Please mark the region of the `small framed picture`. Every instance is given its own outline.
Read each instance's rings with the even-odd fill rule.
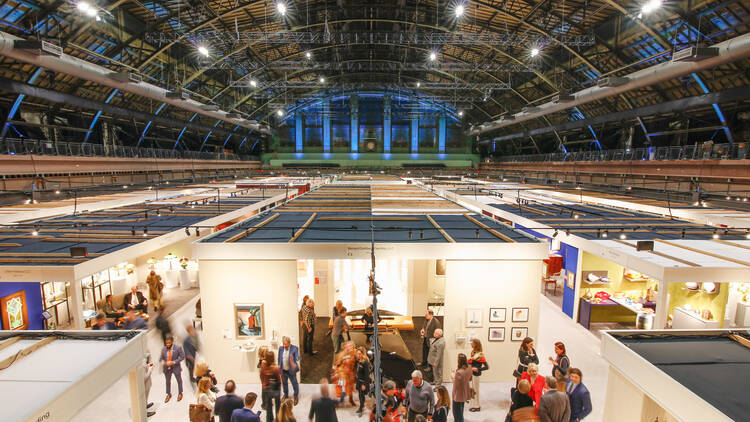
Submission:
[[[466,313],[466,327],[471,328],[482,327],[482,309],[478,308],[467,308]]]
[[[511,341],[521,341],[528,336],[528,328],[526,327],[512,327],[511,334]]]
[[[505,340],[505,328],[503,327],[490,327],[488,331],[488,341],[499,342],[501,342]]]
[[[506,322],[506,308],[490,308],[490,312],[489,321],[492,322]]]
[[[520,307],[518,308],[512,308],[512,322],[528,322],[529,318],[529,308],[524,307]]]
[[[567,287],[572,290],[575,289],[575,273],[571,271],[567,271],[566,284]]]

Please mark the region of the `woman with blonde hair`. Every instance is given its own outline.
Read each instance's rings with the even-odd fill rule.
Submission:
[[[193,374],[195,379],[199,380],[204,377],[209,378],[212,384],[210,389],[215,393],[219,392],[217,386],[216,388],[217,381],[216,377],[210,369],[206,361],[200,360],[196,361]]]
[[[297,422],[293,414],[293,409],[294,403],[292,398],[286,398],[282,400],[275,422]]]
[[[538,409],[540,400],[546,387],[545,376],[539,376],[538,365],[532,362],[528,364],[527,371],[523,373],[521,379],[529,381],[530,386],[530,390],[527,394],[533,399],[536,408]]]
[[[336,383],[336,392],[339,398],[341,404],[344,402],[345,396],[349,396],[349,404],[354,407],[353,394],[355,387],[355,367],[356,363],[355,346],[353,342],[349,341],[341,346],[341,351],[336,355],[334,363],[334,372],[332,378]]]
[[[201,377],[198,382],[198,388],[196,394],[196,404],[204,406],[212,412],[210,412],[212,415],[216,399],[216,395],[211,391],[212,384],[210,378],[206,377]],[[210,418],[213,420],[213,417]]]
[[[482,372],[489,369],[482,347],[481,341],[477,338],[473,338],[471,342],[472,350],[468,362],[472,369],[471,387],[472,391],[472,396],[469,402],[469,412],[477,412],[481,410],[479,389],[480,387],[480,377]]]

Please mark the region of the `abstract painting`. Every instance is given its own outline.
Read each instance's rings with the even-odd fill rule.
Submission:
[[[239,339],[246,338],[255,338],[264,339],[264,323],[263,304],[234,304],[235,312],[236,337]]]

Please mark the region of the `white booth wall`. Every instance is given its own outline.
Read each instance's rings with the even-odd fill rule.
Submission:
[[[513,382],[512,372],[518,365],[519,341],[511,341],[512,327],[528,327],[528,336],[536,339],[539,323],[539,304],[540,298],[538,281],[542,275],[542,266],[539,260],[448,260],[446,268],[444,329],[446,341],[443,370],[445,381],[449,381],[451,371],[457,368],[457,353],[464,353],[469,357],[471,349],[469,339],[475,336],[481,340],[489,368],[481,377],[483,382]],[[482,309],[482,326],[477,328],[466,328],[467,308]],[[501,323],[489,323],[489,307],[506,308],[506,321]],[[505,327],[505,341],[488,341],[489,327]],[[512,322],[512,310],[514,308],[528,308],[528,322]],[[464,342],[457,342],[456,333],[463,333],[468,339]]]

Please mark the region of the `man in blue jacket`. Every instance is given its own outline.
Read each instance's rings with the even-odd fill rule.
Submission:
[[[299,370],[299,361],[300,359],[298,347],[291,344],[291,339],[287,336],[282,337],[282,346],[279,347],[278,354],[278,364],[282,372],[283,398],[288,398],[288,380],[291,380],[294,396],[294,404],[298,405],[299,385],[297,379],[297,374]]]
[[[176,379],[178,387],[178,396],[177,401],[181,400],[183,396],[183,386],[181,372],[182,372],[181,363],[184,359],[184,353],[182,348],[178,345],[174,344],[174,340],[172,336],[168,335],[165,340],[165,345],[161,352],[160,361],[163,362],[163,370],[166,380],[166,394],[165,403],[171,399],[171,378],[173,374]]]
[[[237,409],[232,412],[230,422],[259,422],[261,421],[260,417],[261,411],[253,412],[252,409],[256,401],[257,397],[256,393],[251,392],[246,394],[244,401],[245,406],[243,408]]]
[[[566,390],[570,401],[571,413],[570,422],[577,422],[582,420],[592,412],[592,405],[589,392],[585,385],[582,382],[582,372],[577,368],[569,368],[568,373],[570,382],[567,384]]]

